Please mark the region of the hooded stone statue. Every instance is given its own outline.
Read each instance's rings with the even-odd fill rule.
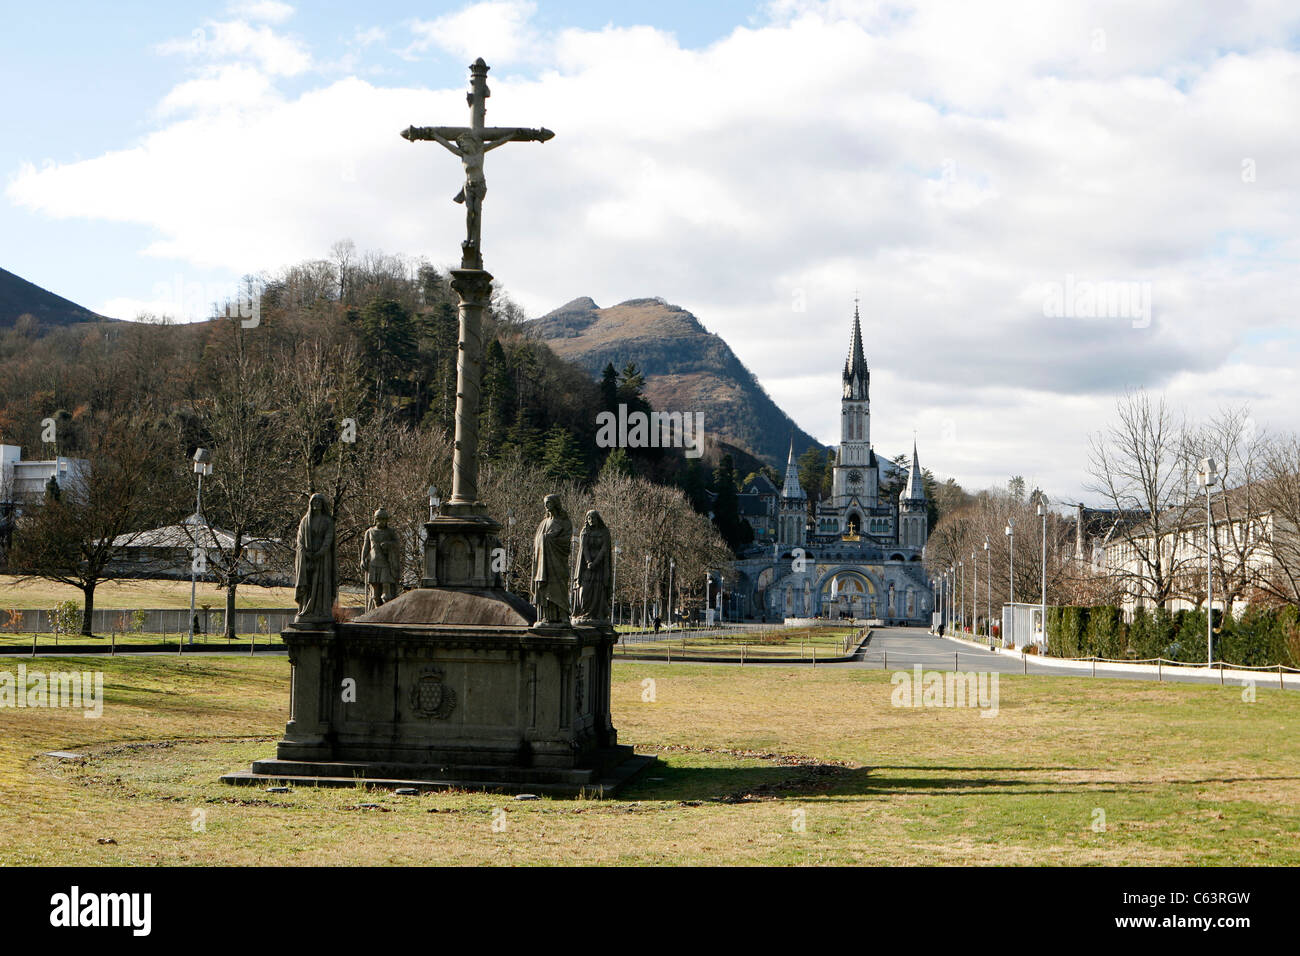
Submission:
[[[607,623],[610,619],[612,591],[612,561],[611,536],[599,512],[593,509],[587,512],[583,528],[579,537],[578,595],[576,620],[594,623]]]
[[[329,513],[328,502],[324,495],[317,493],[311,496],[307,512],[299,523],[296,539],[295,579],[295,597],[299,609],[293,623],[329,624],[333,622],[333,606],[337,590],[335,542],[335,524]]]
[[[563,508],[558,495],[550,494],[543,501],[548,515],[537,526],[534,542],[533,581],[533,602],[537,612],[537,623],[565,624],[569,623],[569,573],[571,549],[572,522]]]

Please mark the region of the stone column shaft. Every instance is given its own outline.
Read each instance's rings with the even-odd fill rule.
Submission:
[[[459,331],[452,494],[448,504],[450,513],[478,508],[478,417],[479,413],[482,347],[482,313],[490,298],[492,276],[485,271],[476,269],[452,270],[452,286],[459,298]]]

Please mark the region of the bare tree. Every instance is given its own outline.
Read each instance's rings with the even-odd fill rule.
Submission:
[[[1248,597],[1259,585],[1261,561],[1269,545],[1267,500],[1262,480],[1266,469],[1267,437],[1255,428],[1247,406],[1223,408],[1200,427],[1188,432],[1185,454],[1189,469],[1205,458],[1214,458],[1220,473],[1219,493],[1212,495],[1213,546],[1209,551],[1214,577],[1214,591],[1230,613],[1235,603]],[[1187,535],[1198,558],[1184,573],[1183,593],[1200,605],[1206,598],[1205,560],[1207,543],[1203,512],[1190,511],[1186,518],[1197,525],[1195,533]]]
[[[174,437],[152,410],[142,403],[131,411],[97,413],[89,430],[93,438],[89,475],[73,477],[60,487],[50,486],[43,502],[28,501],[17,523],[10,566],[24,576],[43,578],[77,587],[83,594],[82,635],[91,636],[96,587],[106,581],[128,576],[130,568],[122,559],[137,535],[164,520],[170,503],[178,499],[167,463],[174,456]]]
[[[1269,526],[1268,542],[1271,560],[1266,573],[1259,576],[1256,582],[1260,590],[1275,600],[1293,604],[1300,603],[1300,436],[1292,433],[1275,438],[1266,445],[1263,456],[1261,495]]]
[[[1117,402],[1118,422],[1091,439],[1089,490],[1101,496],[1117,513],[1144,513],[1144,521],[1121,524],[1118,531],[1132,560],[1109,570],[1122,580],[1125,593],[1163,605],[1177,595],[1184,566],[1193,556],[1188,549],[1179,546],[1188,529],[1186,518],[1194,485],[1194,472],[1187,461],[1185,429],[1162,398],[1155,402],[1143,391],[1131,391]]]
[[[275,392],[269,371],[250,354],[248,335],[265,333],[243,328],[238,320],[227,320],[229,340],[226,348],[215,361],[215,372],[209,392],[197,401],[194,412],[213,455],[213,473],[205,480],[206,502],[197,524],[186,524],[193,547],[212,551],[209,567],[226,594],[225,637],[233,639],[237,587],[246,580],[265,575],[267,569],[249,561],[250,546],[267,540],[290,524],[290,501],[285,491],[287,475],[283,423],[274,415]],[[194,534],[194,527],[206,527],[207,535]],[[216,532],[218,528],[229,533],[229,540]]]

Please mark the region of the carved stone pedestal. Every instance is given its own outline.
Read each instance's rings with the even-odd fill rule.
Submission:
[[[531,607],[504,591],[420,588],[354,621],[325,630],[288,630],[283,633],[293,667],[290,720],[274,757],[254,762],[251,772],[225,775],[221,780],[236,784],[277,782],[353,786],[359,776],[384,786],[484,789],[561,794],[608,794],[656,759],[620,745],[610,717],[610,673],[615,635],[610,626],[531,626]],[[409,623],[399,618],[460,618],[460,623]]]

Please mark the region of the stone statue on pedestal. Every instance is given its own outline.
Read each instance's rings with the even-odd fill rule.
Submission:
[[[594,623],[609,623],[612,593],[612,564],[611,535],[599,512],[591,509],[587,513],[579,541],[578,576],[578,596],[575,621]]]
[[[374,525],[364,533],[361,552],[361,568],[367,584],[367,598],[373,607],[378,607],[397,597],[397,586],[400,578],[401,558],[400,543],[396,532],[388,526],[389,515],[382,506],[374,514]]]
[[[328,502],[323,494],[318,493],[311,495],[308,511],[299,523],[296,539],[295,580],[295,594],[298,610],[294,624],[329,624],[333,622],[333,605],[337,590],[337,574],[335,546],[335,524],[329,513]]]
[[[538,524],[534,542],[533,583],[533,600],[537,613],[537,624],[569,624],[569,574],[571,547],[572,523],[557,494],[550,494],[543,500],[548,515]]]

